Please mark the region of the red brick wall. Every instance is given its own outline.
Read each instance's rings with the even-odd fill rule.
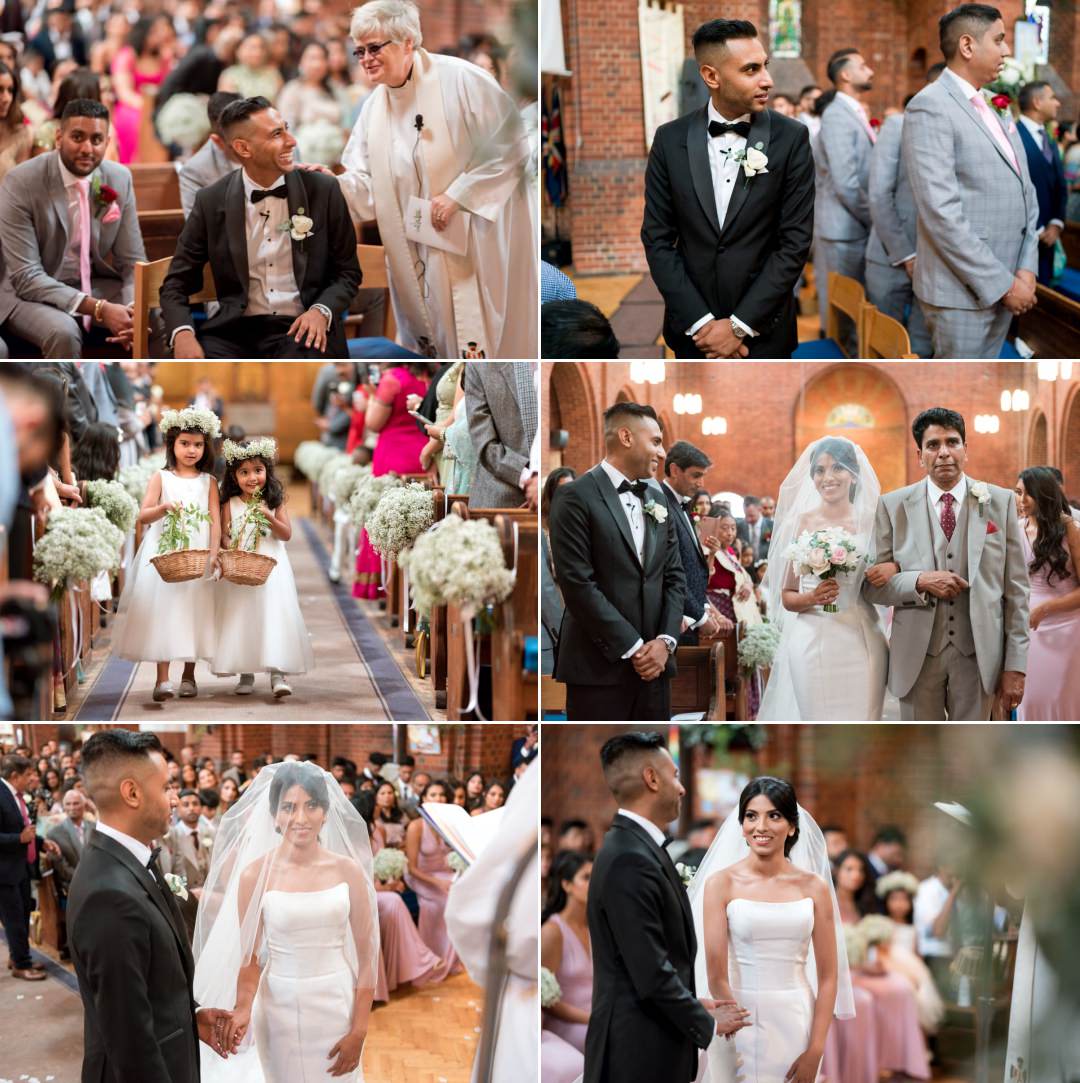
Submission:
[[[630,385],[628,362],[548,362],[544,370],[545,409],[556,398],[562,428],[569,430],[571,440],[561,459],[571,465],[596,463],[603,455],[598,416],[627,385],[636,401],[649,403],[672,419],[665,429],[665,443],[684,438],[699,447],[714,461],[706,480],[712,492],[773,493],[809,440],[824,433],[824,420],[831,406],[852,402],[869,408],[875,419],[873,430],[833,430],[865,446],[886,490],[911,483],[922,477],[909,428],[918,411],[942,403],[958,410],[967,419],[970,474],[1010,488],[1028,459],[1029,431],[1038,408],[1049,418],[1049,459],[1065,471],[1074,491],[1080,490],[1080,381],[1048,383],[1036,380],[1034,364],[1014,362],[988,364],[944,362],[814,363],[666,362],[666,381],[658,385]],[[1033,407],[1026,413],[1000,413],[1001,390],[1027,388]],[[703,415],[675,415],[672,407],[675,393],[699,392],[703,397]],[[980,413],[998,413],[1002,425],[998,435],[975,434],[974,417]],[[729,423],[727,436],[702,436],[701,416],[724,415]],[[588,408],[596,426],[580,415]],[[549,453],[548,468],[557,464],[557,457]],[[590,391],[581,392],[581,380],[587,380]]]

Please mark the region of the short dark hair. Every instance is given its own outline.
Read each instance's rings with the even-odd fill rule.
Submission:
[[[587,830],[588,826],[587,822],[579,818],[570,818],[563,821],[560,825],[558,834],[561,836],[572,830]]]
[[[549,301],[541,306],[541,356],[546,359],[572,358],[577,359],[614,359],[619,357],[620,345],[609,320],[595,304],[579,299]]]
[[[138,732],[122,729],[112,729],[94,733],[84,744],[82,750],[82,765],[87,787],[96,803],[100,803],[100,795],[95,794],[95,784],[102,781],[105,773],[115,765],[127,763],[132,765],[136,762],[148,759],[152,752],[163,753],[160,739],[151,732]]]
[[[717,18],[703,24],[693,33],[692,46],[696,55],[700,48],[717,45],[726,46],[727,42],[734,39],[756,38],[758,33],[754,24],[746,20]]]
[[[604,410],[603,419],[605,434],[617,428],[617,423],[621,419],[648,417],[660,424],[655,410],[652,406],[633,402],[618,402]]]
[[[906,847],[907,843],[907,839],[905,833],[898,827],[894,825],[885,825],[878,829],[873,837],[871,848],[881,843],[892,844],[899,844]]]
[[[199,791],[191,788],[183,788],[178,795],[178,799],[182,799],[188,797],[195,797],[201,799],[201,795]]]
[[[231,130],[237,126],[246,122],[254,115],[274,107],[267,97],[255,96],[246,98],[239,98],[225,106],[219,117],[219,125],[221,133],[226,139],[231,138]]]
[[[830,57],[827,63],[827,78],[836,86],[839,74],[847,65],[851,57],[859,54],[859,50],[853,47],[849,47],[835,51]]]
[[[1039,80],[1035,80],[1023,85],[1020,89],[1018,95],[1018,104],[1021,112],[1025,112],[1033,106],[1036,95],[1043,89],[1052,86],[1049,82]]]
[[[791,96],[785,93],[779,92],[772,95],[772,101],[774,102],[780,99],[783,99],[793,106],[795,103]]]
[[[202,805],[209,809],[214,810],[218,808],[220,804],[220,795],[217,789],[210,788],[204,788],[199,790],[197,795]]]
[[[605,742],[600,751],[600,759],[605,780],[616,797],[620,796],[620,784],[626,781],[625,777],[620,779],[619,767],[624,759],[660,751],[666,748],[664,736],[657,732],[632,731],[614,736]]]
[[[946,60],[951,60],[956,54],[962,35],[981,36],[990,25],[1003,18],[1001,12],[995,7],[980,3],[965,3],[949,11],[939,19],[939,43],[941,51]]]
[[[937,425],[947,429],[953,429],[959,433],[964,443],[966,443],[966,431],[964,419],[958,412],[942,407],[933,407],[921,412],[915,419],[912,426],[912,431],[917,447],[921,450],[923,436],[927,428],[933,425]]]
[[[707,469],[713,464],[706,454],[687,441],[679,440],[674,443],[668,451],[665,461],[664,468],[665,476],[670,475],[670,466],[675,465],[682,469],[696,468]]]
[[[411,755],[404,755],[399,758],[398,766],[406,766],[415,767],[415,758]]]
[[[813,91],[822,89],[816,84],[808,84],[799,91],[798,98],[801,100],[804,96]]]
[[[241,100],[238,93],[227,91],[217,91],[210,96],[207,106],[207,116],[212,129],[218,134],[222,134],[220,122],[222,114],[227,107],[234,102]]]
[[[383,753],[377,751],[373,751],[368,756],[368,762],[380,767],[384,766],[389,761],[389,757]]]
[[[29,758],[16,753],[12,753],[5,756],[0,761],[0,778],[7,779],[15,775],[21,775],[32,766],[32,762]]]
[[[104,120],[108,125],[110,117],[108,108],[100,101],[84,98],[78,98],[69,101],[63,110],[61,117],[61,126],[68,119],[74,117],[84,117]]]
[[[751,505],[760,507],[761,503],[761,498],[753,495],[745,495],[743,498],[744,505]]]

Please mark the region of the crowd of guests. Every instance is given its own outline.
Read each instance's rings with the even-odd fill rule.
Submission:
[[[399,984],[430,985],[464,969],[447,935],[444,911],[454,871],[448,862],[450,848],[420,815],[420,806],[427,802],[459,804],[476,817],[502,807],[515,781],[540,753],[535,727],[514,742],[504,778],[473,770],[463,780],[438,776],[418,766],[415,757],[371,750],[362,766],[345,756],[334,756],[329,770],[369,828],[373,855],[389,847],[405,854],[404,875],[375,881],[382,945],[375,1000],[386,1001]],[[14,976],[32,981],[44,980],[44,965],[32,963],[29,944],[30,916],[38,905],[44,878],[50,878],[61,915],[61,958],[68,958],[62,920],[69,884],[94,829],[98,812],[82,778],[80,745],[49,739],[36,752],[24,745],[0,751],[0,831],[21,841],[0,852],[0,911]],[[163,873],[183,877],[188,898],[178,897],[190,937],[194,931],[199,900],[209,872],[215,835],[220,823],[266,765],[281,761],[317,761],[315,754],[277,756],[265,753],[249,758],[235,749],[219,761],[186,744],[175,757],[166,751],[172,824],[160,842]]]
[[[878,828],[866,853],[852,847],[842,826],[823,826],[842,920],[849,933],[848,950],[855,995],[856,1018],[832,1022],[821,1072],[833,1083],[875,1083],[886,1073],[900,1079],[929,1079],[937,1054],[936,1035],[950,1006],[971,1008],[976,992],[967,963],[980,945],[988,920],[1001,932],[1009,922],[1005,910],[993,908],[983,894],[964,885],[950,859],[938,858],[930,875],[921,879],[907,869],[907,841],[903,830],[891,824]],[[556,825],[549,817],[541,820],[541,871],[543,890],[540,965],[550,971],[558,985],[559,999],[545,1001],[542,1025],[542,1077],[546,1083],[572,1083],[583,1071],[585,1040],[592,1004],[592,968],[587,909],[592,859],[600,841],[584,818],[570,817]],[[667,848],[674,862],[692,875],[718,832],[719,820],[704,819],[690,823]],[[869,951],[861,922],[871,914],[886,921],[872,931]]]

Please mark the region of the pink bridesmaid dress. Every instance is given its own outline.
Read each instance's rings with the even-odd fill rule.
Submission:
[[[117,137],[118,156],[121,163],[126,164],[139,160],[139,142],[142,120],[142,110],[117,99],[113,109],[113,122]],[[146,86],[160,86],[172,66],[164,63],[153,73],[141,72],[137,66],[135,53],[131,46],[124,45],[115,56],[111,71],[114,78],[118,69],[126,70],[131,76],[137,92],[142,92]]]
[[[393,473],[401,475],[421,472],[420,453],[428,439],[408,413],[406,402],[409,395],[425,396],[427,384],[403,367],[397,365],[383,373],[374,394],[378,401],[391,408],[391,415],[386,425],[377,435],[377,441],[372,458],[372,475],[377,476]],[[366,530],[361,531],[356,566],[356,577],[352,593],[356,598],[377,599],[381,594],[381,558],[371,546]]]
[[[868,975],[857,972],[852,973],[853,985],[871,994],[873,1001],[873,1016],[876,1026],[876,1041],[879,1072],[903,1073],[914,1079],[930,1079],[929,1055],[925,1037],[919,1025],[914,991],[908,981],[897,974]]]
[[[544,1083],[571,1083],[583,1073],[585,1041],[587,1024],[566,1022],[546,1012],[542,1013],[541,1077]],[[590,1010],[592,1000],[593,968],[591,955],[577,935],[558,913],[548,919],[558,926],[562,935],[562,957],[555,975],[562,993],[561,1000],[572,1007]]]
[[[447,892],[437,888],[406,873],[405,880],[418,897],[420,909],[418,928],[420,937],[430,950],[443,960],[444,976],[462,971],[464,967],[450,941],[445,920]],[[449,849],[428,825],[424,822],[418,861],[419,871],[440,880],[451,881],[455,875],[446,863]]]
[[[1046,617],[1030,634],[1024,697],[1018,710],[1018,721],[1074,721],[1080,717],[1080,608]],[[1030,575],[1030,610],[1044,602],[1069,594],[1080,586],[1080,581],[1070,559],[1067,566],[1068,577],[1061,581],[1056,575],[1050,580],[1045,565]],[[1034,558],[1032,544],[1023,530],[1022,540],[1026,561],[1029,565]]]
[[[855,1017],[851,1019],[833,1019],[829,1030],[820,1073],[827,1083],[879,1083],[879,1057],[877,1047],[877,1027],[873,995],[867,990],[856,985],[853,989]]]

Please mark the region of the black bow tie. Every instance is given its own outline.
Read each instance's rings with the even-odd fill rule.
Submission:
[[[252,190],[250,197],[252,204],[257,204],[266,198],[270,197],[279,198],[286,198],[287,192],[285,184],[282,184],[275,188],[270,190],[262,190],[258,189]]]
[[[746,121],[742,121],[731,123],[714,121],[710,121],[708,128],[710,136],[715,137],[721,136],[727,133],[731,132],[744,138],[748,137],[750,130],[750,123]]]
[[[647,487],[647,483],[639,480],[632,483],[627,480],[623,480],[618,487],[618,493],[632,492],[637,497],[643,500]]]

